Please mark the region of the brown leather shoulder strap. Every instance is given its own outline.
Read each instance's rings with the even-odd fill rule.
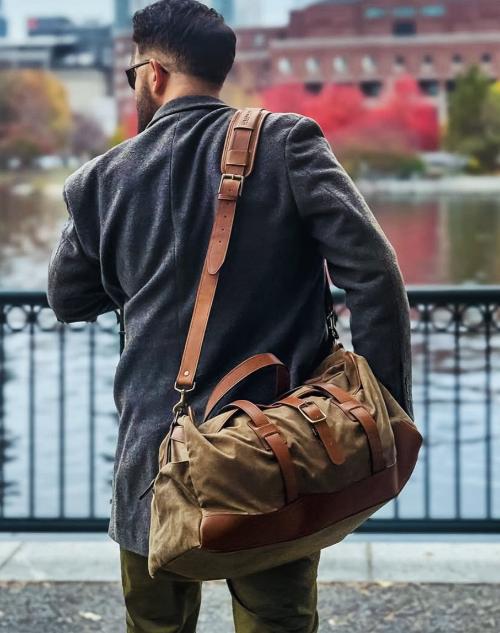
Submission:
[[[217,284],[219,272],[225,260],[233,223],[237,201],[242,192],[245,179],[252,171],[262,124],[269,111],[262,108],[244,108],[235,112],[228,127],[221,163],[222,175],[218,192],[216,212],[207,252],[198,288],[191,320],[180,366],[174,387],[181,392],[181,399],[174,409],[176,413],[185,406],[185,392],[192,391],[195,385],[195,375]]]
[[[255,153],[260,133],[260,129],[266,115],[270,112],[260,108],[246,108],[236,112],[229,125],[226,141],[221,159],[221,172],[241,173],[238,169],[244,168],[243,175],[247,176],[253,171]],[[234,131],[238,129],[250,131],[250,135],[235,135]]]

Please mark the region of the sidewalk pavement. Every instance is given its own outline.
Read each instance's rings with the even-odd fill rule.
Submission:
[[[319,633],[481,633],[500,633],[500,535],[480,536],[441,535],[429,539],[429,535],[396,535],[350,534],[344,541],[322,551],[320,562],[318,609],[320,617]],[[0,632],[25,633],[42,630],[46,633],[120,633],[125,631],[123,601],[119,580],[118,547],[104,535],[17,535],[0,535]],[[202,603],[196,633],[233,633],[230,593],[224,580],[205,581],[202,586]]]
[[[343,541],[322,550],[318,578],[320,582],[348,581],[365,582],[375,581],[408,582],[487,583],[500,583],[500,535],[482,536],[447,535],[443,536],[370,534],[349,534]],[[13,535],[0,536],[0,581],[45,581],[66,582],[70,581],[91,582],[97,581],[114,582],[119,580],[119,547],[105,535]]]

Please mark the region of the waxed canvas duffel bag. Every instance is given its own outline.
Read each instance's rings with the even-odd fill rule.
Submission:
[[[285,563],[339,542],[401,491],[414,469],[423,438],[412,419],[376,377],[364,357],[343,347],[333,326],[332,349],[303,384],[290,390],[288,369],[273,353],[257,354],[240,363],[220,380],[208,400],[203,421],[195,420],[188,398],[195,385],[195,374],[219,273],[225,259],[237,202],[252,166],[261,126],[268,111],[256,107],[236,111],[229,126],[221,162],[222,176],[217,199],[216,215],[175,388],[181,393],[171,426],[159,449],[159,470],[152,487],[148,566],[151,577],[160,570],[185,578],[201,580],[229,578],[244,575]],[[231,401],[210,419],[209,414],[228,391],[251,375],[267,367],[275,367],[277,399],[270,404],[258,404],[243,399]]]

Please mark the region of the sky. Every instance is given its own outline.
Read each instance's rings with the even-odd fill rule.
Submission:
[[[96,20],[102,23],[108,23],[112,21],[113,15],[113,0],[3,0],[4,11],[9,21],[9,36],[17,39],[26,36],[25,26],[27,17],[39,15],[63,15],[80,22],[86,20]],[[271,2],[263,2],[264,12],[263,19],[266,24],[283,24],[286,20],[287,8],[294,3],[287,0],[275,0]]]

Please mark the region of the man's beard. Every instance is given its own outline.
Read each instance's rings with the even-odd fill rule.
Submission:
[[[136,106],[138,118],[138,133],[141,133],[151,121],[159,106],[154,101],[148,88],[147,84],[143,84],[140,92],[137,97]]]

